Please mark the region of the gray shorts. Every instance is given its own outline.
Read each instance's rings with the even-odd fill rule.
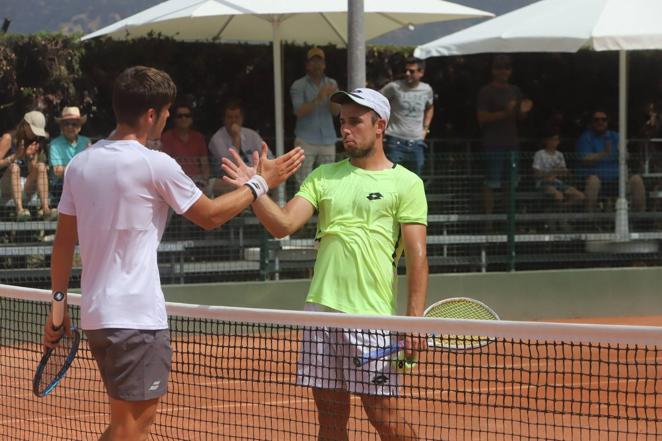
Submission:
[[[172,351],[170,345],[169,330],[102,329],[85,331],[90,349],[96,361],[108,394],[111,398],[128,401],[141,401],[154,399],[163,396],[167,391],[167,383],[171,367]]]

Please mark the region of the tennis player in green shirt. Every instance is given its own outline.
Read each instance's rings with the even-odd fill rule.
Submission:
[[[252,206],[256,215],[268,231],[276,237],[283,237],[298,231],[317,211],[318,215],[317,236],[319,246],[313,277],[306,302],[305,310],[364,314],[391,315],[396,311],[397,262],[401,254],[405,253],[409,296],[407,306],[407,315],[422,316],[425,304],[428,284],[428,265],[426,247],[427,204],[422,181],[417,175],[389,161],[384,152],[383,141],[390,114],[390,104],[383,95],[373,89],[362,88],[349,92],[336,92],[330,100],[341,105],[340,128],[347,159],[318,167],[303,182],[298,193],[282,209],[266,195],[256,199]],[[390,336],[386,333],[341,329],[317,328],[305,331],[298,368],[298,383],[312,388],[318,412],[320,440],[347,440],[351,393],[360,396],[368,418],[383,440],[418,440],[415,430],[396,403],[401,378],[396,365],[385,358],[357,367],[352,364],[353,357],[390,344]],[[227,181],[239,186],[256,173],[255,169],[246,167],[235,152],[234,159],[237,164],[224,160]],[[413,356],[425,346],[423,339],[405,337],[406,356]]]

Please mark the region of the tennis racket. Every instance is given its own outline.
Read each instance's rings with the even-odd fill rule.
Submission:
[[[424,312],[425,317],[456,319],[483,320],[499,320],[498,314],[489,307],[478,300],[462,297],[444,299],[431,305]],[[428,346],[452,350],[467,350],[479,348],[493,341],[491,337],[481,336],[440,335],[429,337]],[[398,341],[388,347],[377,349],[363,356],[354,357],[353,363],[356,367],[360,367],[372,361],[380,359],[405,349],[405,341]]]
[[[33,393],[39,397],[44,397],[51,393],[54,389],[64,377],[74,358],[79,346],[80,340],[80,333],[72,324],[70,338],[64,332],[59,340],[57,346],[46,350],[37,367],[33,381]],[[59,291],[54,293],[51,305],[52,311],[53,329],[58,330],[63,324],[65,308],[65,294]]]

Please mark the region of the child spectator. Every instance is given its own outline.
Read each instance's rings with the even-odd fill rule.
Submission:
[[[544,130],[542,141],[542,148],[535,153],[533,161],[533,170],[536,181],[536,188],[540,189],[546,197],[551,197],[555,202],[558,208],[567,208],[573,205],[581,203],[585,200],[585,194],[564,182],[561,178],[567,178],[570,174],[567,168],[563,153],[558,150],[560,139],[557,131],[553,127],[549,127]]]

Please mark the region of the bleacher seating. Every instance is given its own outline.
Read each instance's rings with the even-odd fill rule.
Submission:
[[[623,238],[615,234],[613,201],[604,201],[602,211],[590,214],[578,207],[570,211],[560,211],[532,187],[526,164],[520,168],[520,183],[515,190],[505,189],[492,214],[482,214],[480,194],[483,179],[475,160],[459,151],[431,159],[424,179],[429,206],[428,253],[432,272],[480,271],[650,264],[662,261],[658,247],[662,234],[655,228],[662,223],[662,214],[653,209],[645,213],[630,213],[630,246],[609,250],[602,245],[617,242]],[[249,280],[285,277],[310,277],[315,256],[314,237],[316,219],[312,219],[301,231],[284,240],[277,240],[270,237],[248,210],[217,230],[206,232],[177,215],[172,217],[164,235],[159,251],[159,264],[163,283],[208,282],[230,280]],[[35,286],[48,286],[51,249],[56,223],[39,221],[15,222],[9,213],[0,214],[0,278],[6,283],[20,283],[28,281]],[[79,282],[81,270],[78,259],[73,272],[73,286]],[[660,190],[650,187],[649,194],[652,208]],[[514,205],[507,199],[511,193],[515,196]]]

